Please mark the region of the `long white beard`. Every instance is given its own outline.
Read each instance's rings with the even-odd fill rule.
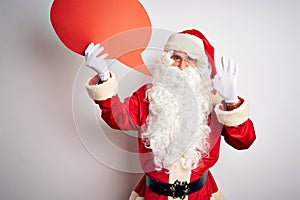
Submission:
[[[152,87],[147,90],[147,98],[149,101],[149,113],[147,119],[147,126],[146,130],[142,135],[146,147],[151,149],[154,157],[154,163],[157,170],[165,169],[170,170],[173,163],[179,162],[184,169],[195,169],[200,159],[208,155],[210,146],[208,140],[210,129],[207,123],[208,116],[212,110],[211,97],[211,85],[208,67],[199,66],[195,67],[189,67],[182,71],[178,67],[170,66],[166,66],[162,61],[153,72],[153,82]]]

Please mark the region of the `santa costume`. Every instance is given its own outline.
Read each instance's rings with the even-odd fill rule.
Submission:
[[[247,100],[238,96],[240,103],[237,107],[229,108],[224,107],[223,99],[218,94],[212,92],[211,79],[216,73],[214,61],[214,49],[201,32],[193,29],[171,35],[164,48],[165,52],[153,72],[153,82],[145,85],[121,102],[118,96],[118,83],[114,74],[110,72],[110,78],[103,83],[97,75],[87,83],[86,87],[90,97],[97,103],[102,111],[101,117],[112,129],[127,130],[138,130],[138,138],[140,161],[141,167],[145,173],[130,196],[130,200],[168,200],[173,199],[196,200],[220,200],[224,198],[219,190],[209,169],[217,162],[219,155],[220,143],[222,136],[228,144],[237,149],[248,149],[255,139],[255,133],[252,121],[248,118],[249,110]],[[197,60],[197,67],[181,71],[170,67],[170,53],[175,51],[184,52],[190,57]]]

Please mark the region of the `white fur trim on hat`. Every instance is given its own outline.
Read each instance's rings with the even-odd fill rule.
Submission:
[[[229,111],[225,111],[221,109],[224,106],[221,104],[217,104],[214,109],[217,116],[218,121],[222,124],[227,125],[225,126],[230,126],[232,127],[237,126],[245,122],[249,117],[249,107],[248,102],[247,100],[243,100],[245,101],[237,108],[233,110]]]
[[[98,75],[94,77],[94,78],[87,82],[85,86],[89,95],[91,99],[96,100],[105,100],[114,96],[117,94],[118,86],[117,80],[114,74],[112,72],[111,75],[113,76],[106,81],[98,85],[99,77]]]
[[[187,53],[191,58],[196,59],[202,58],[203,54],[205,54],[204,45],[202,39],[196,36],[185,33],[177,33],[170,36],[166,44],[165,45],[164,50],[167,51],[173,50],[177,51],[181,51]]]

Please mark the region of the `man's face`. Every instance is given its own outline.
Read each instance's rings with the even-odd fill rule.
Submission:
[[[177,67],[181,70],[183,70],[188,67],[191,66],[191,67],[195,67],[197,64],[197,60],[190,57],[184,52],[180,51],[174,51],[171,57],[174,61],[174,64],[173,62],[172,66],[176,66]]]

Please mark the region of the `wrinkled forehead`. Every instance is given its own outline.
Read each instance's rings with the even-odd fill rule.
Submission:
[[[190,57],[186,52],[182,51],[178,51],[174,50],[173,53],[173,55],[177,55],[181,57]]]

